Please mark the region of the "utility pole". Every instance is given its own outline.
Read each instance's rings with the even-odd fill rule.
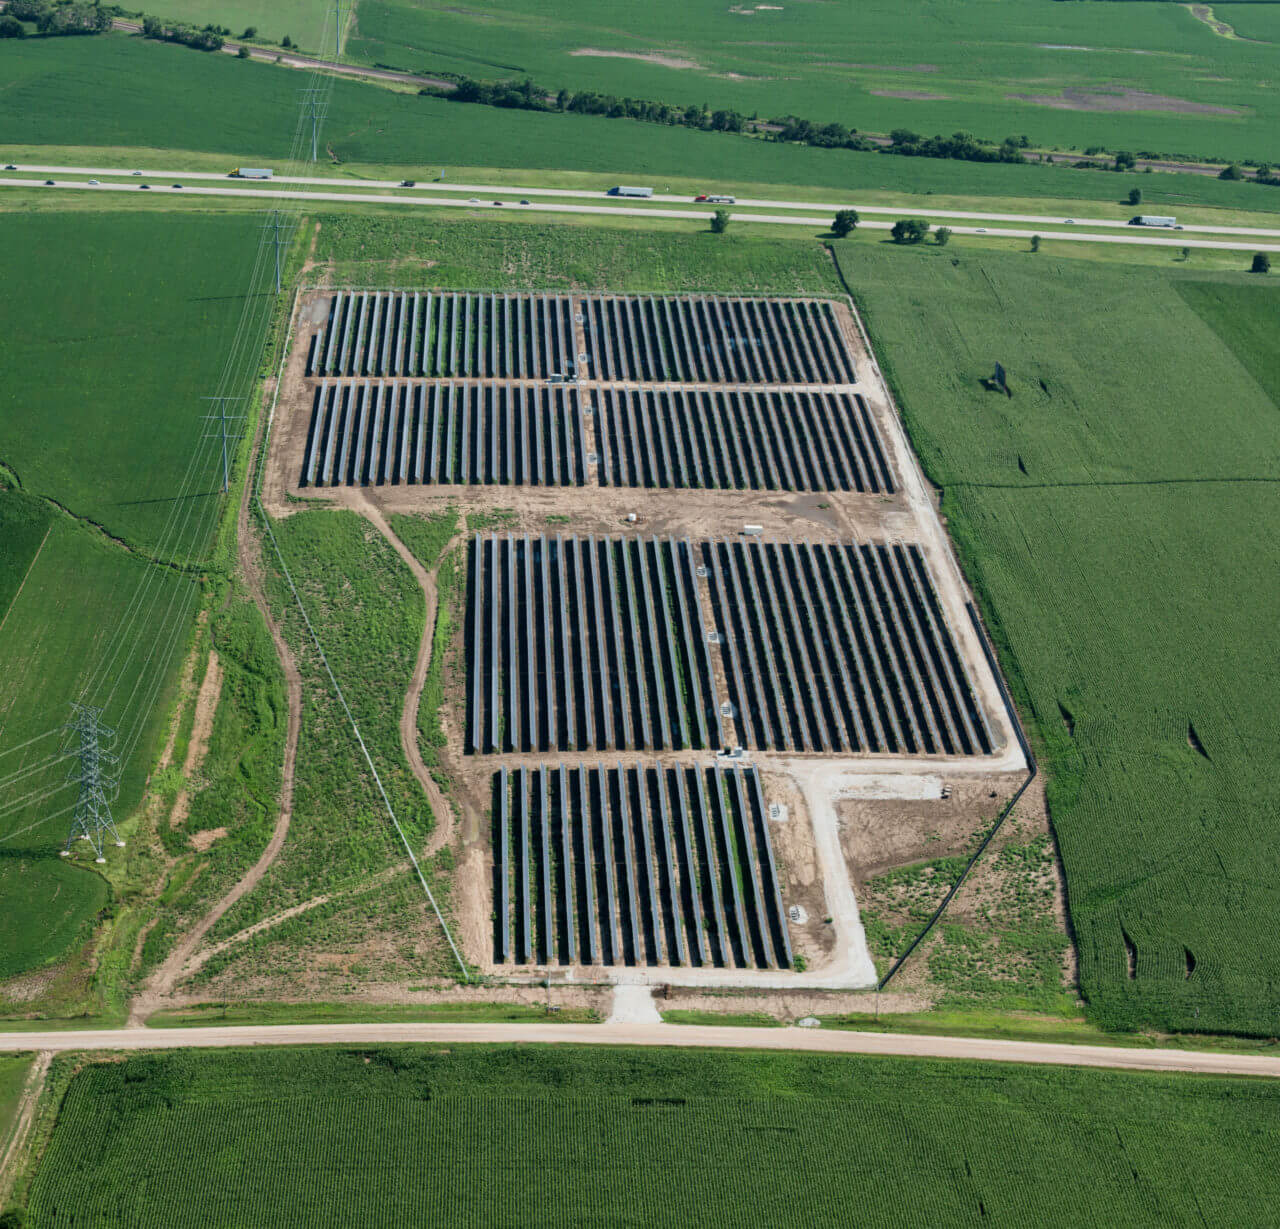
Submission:
[[[117,847],[123,847],[124,843],[114,825],[107,793],[115,789],[118,781],[103,774],[103,765],[117,765],[117,758],[102,749],[102,741],[115,738],[115,731],[101,725],[102,708],[72,704],[72,721],[64,728],[77,737],[79,766],[71,771],[67,780],[79,782],[79,794],[66,845],[60,856],[70,856],[72,842],[78,838],[89,841],[95,853],[95,862],[104,863],[103,836],[108,833]]]
[[[314,164],[318,159],[318,128],[320,123],[325,117],[328,90],[320,88],[307,88],[299,91],[303,98],[303,105],[311,120],[312,137],[311,148],[312,146],[311,160]]]
[[[274,244],[275,258],[275,288],[277,295],[282,291],[281,255],[282,249],[288,244],[289,240],[280,238],[280,234],[283,224],[280,219],[280,214],[278,210],[271,210],[264,224],[264,230],[271,229],[274,235],[270,241]]]
[[[223,493],[229,491],[229,453],[228,444],[237,442],[239,437],[228,433],[227,423],[243,420],[244,414],[228,415],[226,411],[227,402],[237,402],[243,400],[241,396],[205,396],[200,399],[215,403],[216,412],[203,416],[205,422],[215,422],[219,424],[218,434],[207,438],[221,438],[222,463],[224,479]]]
[[[341,62],[342,44],[342,21],[341,10],[342,12],[341,0],[335,0],[335,62]]]

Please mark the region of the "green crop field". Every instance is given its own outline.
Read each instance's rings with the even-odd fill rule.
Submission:
[[[1240,39],[1257,40],[1274,48],[1280,44],[1280,9],[1265,0],[1261,2],[1254,2],[1213,6],[1213,12],[1216,19],[1229,25]]]
[[[1246,275],[1196,275],[1015,255],[968,255],[952,249],[905,254],[854,244],[841,255],[928,474],[944,493],[944,509],[1044,759],[1053,824],[1062,853],[1083,989],[1099,1022],[1116,1025],[1273,1034],[1280,1003],[1280,956],[1272,937],[1280,890],[1280,869],[1269,855],[1280,794],[1272,755],[1280,730],[1274,699],[1279,682],[1272,632],[1280,590],[1280,350],[1275,329],[1280,290]],[[980,380],[999,359],[1010,373],[1013,400],[983,391]]]
[[[8,378],[0,386],[0,459],[27,491],[47,497],[135,545],[152,549],[167,533],[174,495],[183,484],[208,410],[200,396],[213,391],[236,329],[258,245],[254,220],[246,218],[181,214],[133,215],[125,212],[8,215],[0,258],[0,282],[24,292],[0,296],[0,333],[6,340]],[[190,481],[182,526],[206,525],[222,484],[209,447]],[[182,557],[194,542],[193,531],[178,535],[176,526],[166,555]]]
[[[972,0],[959,7],[951,0],[862,0],[854,15],[840,4],[725,4],[720,0],[663,0],[640,6],[621,0],[571,0],[550,10],[539,0],[485,0],[460,7],[445,0],[361,0],[348,51],[357,60],[493,80],[530,77],[553,91],[564,87],[777,117],[790,114],[879,133],[899,127],[946,135],[960,128],[994,140],[1025,132],[1037,146],[1130,148],[1226,157],[1280,157],[1280,102],[1274,96],[1275,46],[1221,38],[1180,4],[1066,5],[1049,0]]]
[[[109,1226],[358,1225],[522,1226],[617,1225],[1150,1225],[1275,1223],[1280,1090],[1271,1082],[834,1056],[574,1047],[413,1049],[168,1052],[89,1066],[72,1079],[29,1194],[29,1229],[88,1224]]]
[[[704,176],[707,183],[791,184],[830,189],[1120,201],[1132,186],[1142,186],[1148,206],[1206,204],[1266,211],[1280,211],[1280,192],[1193,175],[1127,175],[1051,167],[979,164],[818,149],[606,118],[513,112],[391,92],[372,85],[338,80],[334,85],[323,141],[339,160],[421,168],[547,168],[600,173],[602,185],[638,177],[663,188],[662,176]],[[6,46],[0,69],[0,131],[12,145],[138,147],[225,154],[228,168],[244,163],[269,165],[288,156],[296,125],[301,73],[279,67],[122,36],[37,40]],[[221,100],[216,111],[207,105],[210,96]]]
[[[287,36],[303,51],[332,57],[334,49],[334,5],[318,0],[152,0],[152,6],[163,19],[185,22],[198,26],[211,22],[231,29],[233,39],[238,39],[247,27],[256,28],[258,38],[278,42]]]

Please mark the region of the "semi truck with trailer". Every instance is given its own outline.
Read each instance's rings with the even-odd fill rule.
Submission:
[[[618,185],[609,189],[607,194],[612,196],[632,198],[652,198],[654,189],[647,187]]]

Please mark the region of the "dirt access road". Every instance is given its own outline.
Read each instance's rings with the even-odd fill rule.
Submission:
[[[920,1057],[1280,1078],[1280,1057],[1166,1049],[1149,1049],[951,1037],[901,1035],[792,1027],[773,1029],[634,1023],[601,1024],[535,1024],[381,1023],[149,1029],[142,1027],[106,1030],[0,1033],[0,1051],[107,1051],[312,1044],[374,1045],[392,1043],[447,1044],[588,1044],[701,1047]]]

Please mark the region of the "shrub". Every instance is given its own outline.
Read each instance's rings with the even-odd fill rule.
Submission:
[[[891,234],[894,242],[901,244],[911,244],[920,243],[925,237],[929,230],[929,223],[919,219],[905,219],[897,222],[892,227]]]
[[[946,246],[952,234],[951,228],[944,226],[940,226],[936,231],[934,235],[934,241],[937,246]]]
[[[1264,252],[1256,252],[1252,258],[1251,272],[1264,274],[1269,273],[1271,266],[1270,257],[1268,253]]]
[[[838,238],[844,238],[855,229],[860,220],[858,212],[853,209],[842,209],[835,214],[831,228],[833,234]]]
[[[1231,164],[1222,170],[1217,177],[1221,180],[1237,181],[1245,179],[1245,174],[1237,164]]]
[[[713,215],[711,221],[710,228],[713,233],[720,234],[724,233],[728,228],[731,218],[729,212],[723,209],[717,209]]]

